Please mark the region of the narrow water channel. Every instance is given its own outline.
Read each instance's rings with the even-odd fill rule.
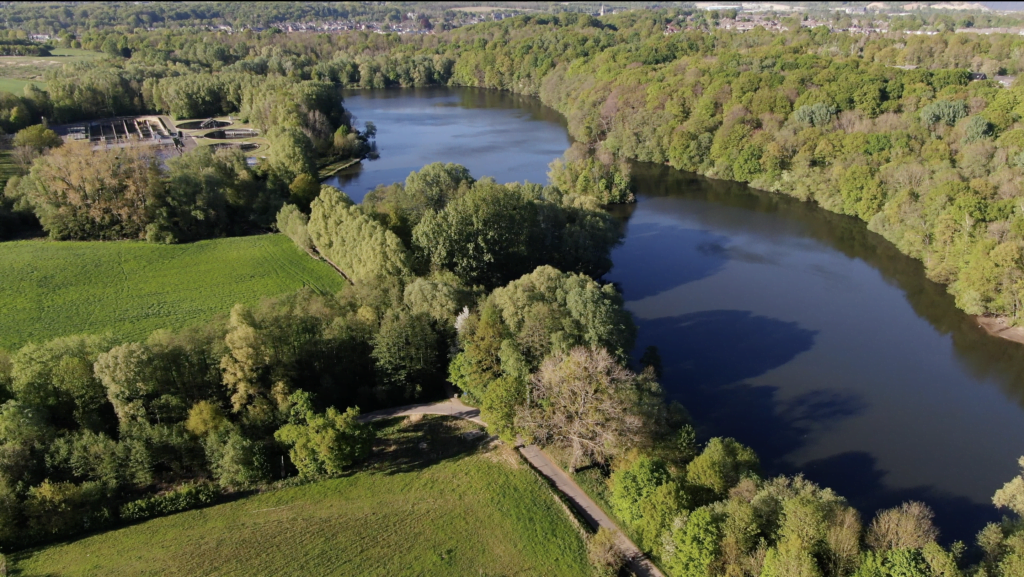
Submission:
[[[991,494],[1016,473],[1016,458],[1024,454],[1024,346],[986,335],[970,317],[958,311],[944,288],[925,279],[921,264],[903,255],[859,221],[738,184],[705,179],[657,165],[636,164],[638,204],[614,209],[625,224],[625,239],[612,255],[615,266],[606,279],[619,285],[639,326],[638,351],[656,344],[663,360],[665,391],[695,414],[702,437],[731,436],[756,449],[768,474],[799,473],[836,490],[865,512],[913,499],[925,501],[935,509],[944,541],[971,540],[984,523],[1000,516],[990,504]],[[380,157],[329,181],[359,200],[375,186],[404,180],[409,172],[431,162],[455,162],[467,166],[475,177],[492,176],[499,181],[545,182],[547,165],[570,145],[562,117],[533,99],[473,89],[350,92],[345,104],[360,120],[377,123]]]

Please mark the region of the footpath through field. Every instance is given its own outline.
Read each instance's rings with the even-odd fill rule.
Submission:
[[[537,446],[529,445],[517,447],[525,459],[542,475],[552,482],[555,487],[593,528],[603,527],[613,532],[617,537],[618,543],[629,559],[628,568],[639,577],[664,577],[663,573],[651,562],[614,522],[582,489]],[[384,418],[417,415],[442,415],[465,419],[484,426],[478,409],[466,405],[457,399],[451,398],[443,402],[409,405],[362,414],[361,420],[368,421]]]

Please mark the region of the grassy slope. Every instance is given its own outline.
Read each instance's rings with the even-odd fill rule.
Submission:
[[[69,334],[110,332],[123,339],[141,339],[157,328],[181,328],[228,312],[235,303],[255,303],[262,297],[288,293],[308,284],[321,291],[334,292],[342,289],[344,281],[329,265],[312,260],[283,235],[265,235],[212,240],[180,245],[157,245],[140,242],[59,242],[35,240],[0,243],[0,348],[12,350],[30,341],[40,341]]]
[[[50,57],[22,56],[0,56],[0,91],[12,92],[19,95],[23,94],[23,87],[31,82],[44,89],[46,84],[43,80],[45,72],[50,69],[58,68],[68,63],[91,60],[101,57],[101,53],[80,49],[55,49]]]
[[[45,89],[47,83],[40,81],[26,80],[14,78],[0,78],[0,90],[21,96],[24,94],[24,87],[30,84],[35,84],[37,87]]]
[[[423,575],[589,576],[585,545],[567,515],[537,475],[516,458],[506,446],[408,467],[398,467],[385,472],[360,472],[348,477],[264,494],[202,510],[170,516],[18,556],[15,567],[19,576],[152,575],[345,575],[376,576]],[[438,439],[419,433],[406,444],[414,449],[425,437],[433,448]]]

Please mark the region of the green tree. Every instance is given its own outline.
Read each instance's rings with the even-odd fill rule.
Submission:
[[[927,125],[932,125],[941,122],[949,126],[953,126],[959,121],[968,116],[968,109],[966,103],[961,100],[952,101],[944,100],[940,100],[921,108],[920,117],[923,123]]]
[[[102,505],[105,496],[102,487],[96,483],[84,483],[80,485],[69,483],[53,483],[46,481],[29,489],[25,502],[24,509],[29,531],[34,537],[49,538],[69,535],[87,529],[97,529],[110,522],[111,518],[110,511]]]
[[[1008,509],[1020,517],[1024,517],[1024,472],[1023,472],[1006,483],[995,493],[992,499],[993,503],[996,507]],[[1024,456],[1017,460],[1021,470],[1024,471]]]
[[[327,409],[326,413],[316,413],[310,404],[293,394],[292,399],[294,420],[279,429],[274,436],[280,442],[290,446],[289,457],[303,478],[312,479],[340,475],[347,466],[366,457],[369,453],[373,439],[373,431],[368,425],[358,422],[359,410],[351,407],[342,413],[332,407]]]
[[[793,116],[797,121],[806,124],[816,127],[821,127],[828,126],[836,115],[837,111],[834,106],[821,102],[802,106],[793,112]]]
[[[231,487],[246,487],[269,479],[269,468],[261,445],[249,439],[233,428],[222,428],[210,435],[205,441],[207,459],[215,478],[221,485]]]
[[[993,127],[991,123],[984,117],[979,115],[968,117],[968,119],[964,127],[965,143],[971,143],[992,135]]]
[[[478,183],[466,194],[452,201],[440,212],[428,212],[413,231],[413,242],[433,268],[449,270],[457,275],[467,285],[481,284],[487,287],[500,286],[529,271],[538,255],[531,254],[530,236],[538,219],[537,206],[518,191],[492,183]]]
[[[380,396],[385,397],[393,395],[393,391],[402,391],[402,398],[409,399],[416,398],[424,388],[428,388],[434,381],[438,355],[437,346],[437,336],[431,326],[429,317],[422,313],[410,313],[401,309],[391,309],[386,312],[377,333],[372,341],[373,349],[372,353],[381,387]]]
[[[633,461],[629,466],[615,471],[611,477],[609,482],[612,489],[610,503],[617,517],[630,526],[638,524],[642,520],[640,504],[648,497],[653,494],[658,487],[670,481],[671,477],[665,464],[657,459],[645,456],[641,456]]]
[[[889,574],[893,577],[930,577],[932,573],[929,567],[920,551],[916,549],[896,549],[888,553],[884,564]]]
[[[45,150],[61,146],[64,142],[58,134],[44,125],[40,124],[27,127],[17,132],[14,136],[12,143],[15,147],[29,147],[37,153],[41,153]]]
[[[489,383],[480,406],[481,412],[481,417],[487,424],[488,431],[498,436],[503,440],[510,443],[515,443],[519,431],[515,425],[516,411],[527,401],[528,384],[521,379],[511,376],[503,376]]]
[[[83,335],[59,338],[40,344],[31,343],[20,349],[12,358],[11,390],[15,398],[29,405],[52,411],[58,423],[70,428],[73,423],[98,430],[103,428],[103,406],[105,402],[106,392],[98,374],[94,375],[93,364],[110,345],[110,337],[87,336]]]
[[[405,189],[406,193],[419,200],[424,209],[436,211],[442,210],[459,191],[463,184],[471,186],[476,182],[466,167],[456,164],[431,163],[425,166],[418,171],[411,172],[405,182]]]
[[[184,427],[191,433],[199,437],[205,437],[211,433],[215,433],[228,425],[228,420],[221,409],[215,404],[207,399],[194,404],[189,410],[187,420]]]
[[[313,254],[313,243],[308,231],[308,223],[309,217],[301,212],[297,206],[292,204],[285,204],[277,214],[276,223],[278,230],[290,238],[296,245],[312,255]]]
[[[709,489],[712,493],[720,498],[725,496],[730,489],[737,484],[744,475],[756,473],[759,467],[759,462],[755,452],[731,438],[714,437],[710,440],[701,454],[692,460],[687,467],[687,481],[692,484]]]
[[[569,451],[570,469],[574,471],[586,460],[601,463],[630,449],[648,446],[651,428],[646,424],[654,420],[649,414],[651,389],[643,376],[638,376],[623,368],[605,350],[577,347],[568,352],[554,355],[545,361],[533,379],[529,394],[531,400],[518,411],[516,423],[536,442],[542,445],[554,445]]]
[[[292,126],[278,126],[267,132],[266,136],[270,144],[270,153],[268,159],[268,165],[270,174],[286,187],[293,183],[298,176],[303,174],[310,175],[317,175],[316,160],[316,154],[312,141],[300,128]]]
[[[301,173],[296,176],[289,186],[290,195],[289,202],[295,205],[302,211],[308,211],[311,203],[320,194],[321,186],[317,179],[308,173]]]
[[[318,251],[343,271],[349,279],[355,282],[371,280],[376,277],[389,277],[404,278],[411,275],[409,254],[398,237],[367,215],[344,194],[336,189],[325,187],[313,203],[308,229],[309,234]]]
[[[674,574],[686,577],[710,577],[712,564],[719,553],[720,528],[718,522],[708,508],[701,507],[689,514],[683,523],[677,523],[670,537],[674,545],[674,552],[666,562],[667,569]]]

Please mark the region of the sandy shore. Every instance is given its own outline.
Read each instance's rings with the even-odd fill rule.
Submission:
[[[981,327],[983,327],[989,334],[1010,340],[1019,343],[1024,344],[1024,327],[1011,327],[1006,324],[1005,318],[1001,317],[993,317],[977,316],[975,318]]]

